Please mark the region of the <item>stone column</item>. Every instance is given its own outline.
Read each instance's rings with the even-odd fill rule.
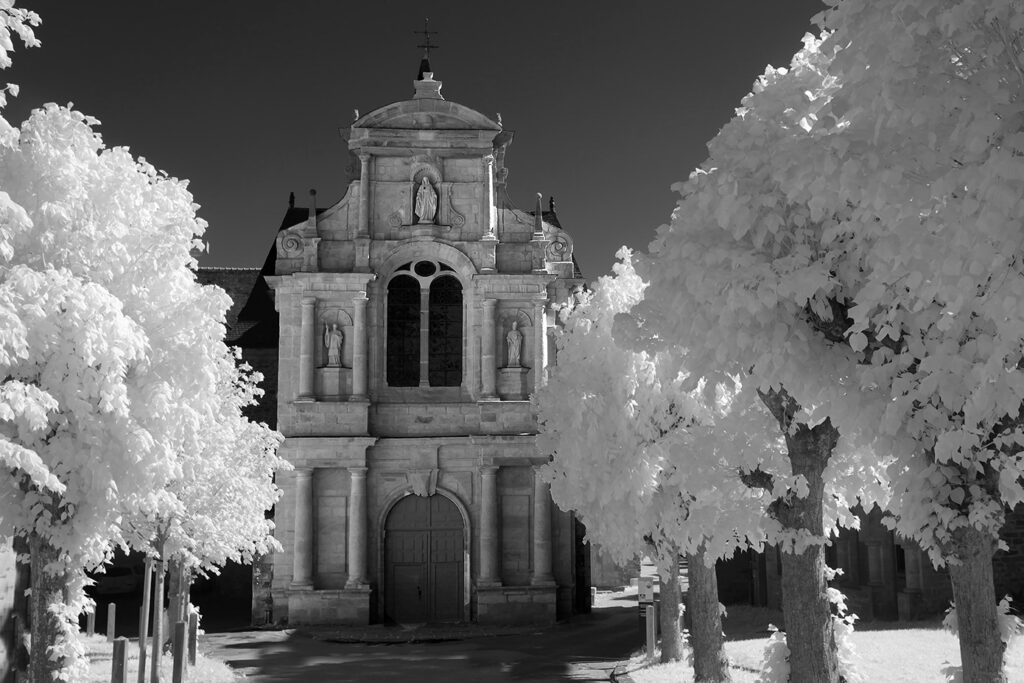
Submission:
[[[429,289],[422,288],[420,292],[420,360],[419,383],[419,387],[429,387],[429,351],[430,347],[429,326]]]
[[[482,393],[481,398],[485,400],[492,400],[496,399],[495,386],[496,379],[495,344],[495,315],[496,299],[486,299],[482,300],[483,317],[481,324],[481,377]]]
[[[354,588],[366,586],[367,544],[366,490],[366,467],[349,467],[350,487],[348,503],[347,563],[348,577],[345,588]]]
[[[881,543],[874,541],[867,543],[868,567],[868,583],[871,585],[880,585],[884,583],[883,572],[883,561]]]
[[[539,390],[546,384],[547,374],[547,347],[546,302],[537,302],[534,311],[534,336],[534,380],[535,390]]]
[[[494,186],[493,171],[494,155],[486,155],[482,157],[482,171],[484,175],[486,189],[482,208],[483,230],[484,239],[493,239],[495,236],[495,222],[496,214],[494,198]]]
[[[301,303],[301,318],[299,368],[299,390],[298,401],[315,401],[314,390],[314,371],[316,326],[314,320],[316,300],[314,297],[303,297]]]
[[[367,365],[368,361],[366,350],[366,311],[368,300],[365,292],[359,292],[353,299],[353,311],[352,386],[352,393],[349,400],[362,401],[367,399]]]
[[[370,187],[369,166],[370,154],[362,152],[359,156],[361,164],[361,168],[359,194],[359,216],[358,235],[364,237],[369,235],[369,226],[370,206],[369,191]]]
[[[549,585],[554,583],[552,572],[552,565],[550,495],[549,484],[543,481],[540,475],[540,467],[534,467],[534,512],[533,535],[533,574],[531,580],[531,585]]]
[[[497,496],[496,475],[499,468],[495,466],[484,466],[480,468],[481,480],[480,546],[480,571],[479,584],[486,586],[496,586],[501,584],[498,570],[499,562],[499,554],[497,508],[498,507]]]
[[[293,572],[291,589],[312,589],[313,585],[313,495],[312,483],[313,469],[307,467],[295,469],[295,509],[293,548]]]
[[[914,545],[909,544],[903,546],[905,564],[906,590],[912,592],[920,592],[923,588],[922,565],[922,552]]]

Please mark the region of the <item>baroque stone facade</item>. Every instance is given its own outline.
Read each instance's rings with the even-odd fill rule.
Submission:
[[[536,448],[536,421],[528,395],[545,381],[552,354],[553,303],[565,300],[582,281],[572,256],[573,242],[551,211],[514,209],[505,191],[505,155],[513,134],[481,113],[442,98],[441,85],[428,71],[414,83],[414,98],[380,108],[355,120],[347,136],[354,174],[340,201],[323,210],[315,208],[315,193],[304,218],[292,205],[275,243],[272,274],[264,267],[278,317],[277,427],[286,437],[281,452],[296,468],[277,478],[284,494],[276,509],[277,536],[285,551],[274,556],[271,585],[272,619],[290,624],[455,621],[548,623],[584,608],[577,596],[588,596],[584,552],[575,519],[555,507],[535,468],[547,460]]]

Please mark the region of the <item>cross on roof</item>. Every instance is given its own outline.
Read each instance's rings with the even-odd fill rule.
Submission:
[[[424,18],[424,29],[421,31],[414,31],[415,34],[424,34],[424,43],[416,46],[419,48],[423,48],[425,52],[425,56],[429,58],[429,53],[431,49],[435,49],[441,47],[438,45],[431,44],[430,39],[431,34],[436,34],[439,32],[429,30],[429,18]]]

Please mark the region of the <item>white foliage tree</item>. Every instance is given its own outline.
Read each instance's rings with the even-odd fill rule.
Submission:
[[[621,562],[653,550],[663,579],[662,610],[669,610],[680,552],[689,559],[695,669],[700,680],[728,680],[728,665],[722,648],[721,621],[714,569],[715,560],[752,545],[759,546],[765,534],[762,494],[743,485],[734,459],[724,460],[722,453],[743,450],[755,467],[766,451],[742,448],[742,430],[716,428],[716,420],[725,418],[737,396],[720,386],[708,392],[683,391],[677,355],[668,349],[659,353],[627,350],[616,345],[612,335],[614,316],[630,309],[642,298],[644,285],[633,269],[630,252],[621,250],[614,276],[602,277],[591,292],[578,294],[575,304],[561,312],[562,327],[556,339],[559,360],[544,388],[537,393],[542,450],[554,454],[545,471],[554,501],[564,508],[574,510],[587,527],[588,536]],[[663,631],[663,660],[671,656],[677,633]],[[663,626],[679,622],[670,610]],[[763,419],[756,430],[764,434]]]
[[[1007,507],[1021,502],[1022,313],[1024,286],[1020,224],[1024,193],[1024,7],[1013,1],[943,2],[850,0],[832,5],[821,19],[828,32],[821,40],[808,38],[789,69],[770,69],[709,147],[710,160],[679,189],[683,197],[672,221],[652,247],[651,296],[670,323],[654,327],[679,337],[711,367],[748,368],[764,389],[784,388],[805,424],[822,424],[827,417],[843,435],[864,438],[878,454],[888,454],[897,531],[922,543],[937,564],[948,563],[961,619],[972,625],[959,631],[965,679],[999,681],[1003,647],[999,635],[990,564]],[[868,474],[858,464],[846,473]]]
[[[92,127],[97,122],[71,109],[48,104],[16,129],[4,122],[0,153],[0,456],[5,462],[9,485],[0,489],[0,534],[28,536],[33,572],[31,677],[36,680],[81,678],[81,651],[76,642],[77,616],[83,604],[84,568],[99,565],[124,538],[121,523],[153,503],[171,500],[161,494],[184,481],[198,454],[233,437],[244,451],[270,453],[267,429],[225,422],[227,433],[210,442],[212,425],[235,414],[247,391],[222,340],[228,299],[221,290],[196,283],[194,251],[205,228],[184,182],[168,177],[124,148],[106,148]],[[0,61],[8,60],[11,32],[26,37],[37,18],[0,2]],[[251,481],[265,503],[276,495],[266,466]],[[250,526],[264,525],[262,512]],[[225,391],[225,381],[240,388]]]

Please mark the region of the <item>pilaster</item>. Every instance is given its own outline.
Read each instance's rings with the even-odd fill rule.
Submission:
[[[296,400],[303,401],[314,401],[314,367],[315,327],[314,320],[316,301],[315,297],[303,297],[301,301],[301,318],[299,368],[299,394]]]
[[[365,292],[359,292],[353,299],[353,359],[352,392],[350,400],[355,401],[367,401],[367,382],[368,360],[366,350],[367,343],[366,314],[368,299]]]
[[[501,584],[500,578],[498,574],[499,552],[497,510],[497,489],[496,476],[499,468],[495,466],[484,466],[480,468],[481,484],[480,550],[480,568],[479,585],[486,586],[497,586]]]
[[[549,585],[554,583],[552,572],[551,523],[550,506],[551,502],[549,484],[542,479],[539,467],[534,467],[534,513],[533,536],[533,571],[531,581],[531,585]]]
[[[482,300],[483,319],[481,323],[481,383],[482,389],[481,400],[496,400],[495,384],[496,380],[495,337],[495,315],[496,299],[486,299]]]
[[[291,590],[311,590],[313,586],[313,495],[312,484],[313,468],[297,468],[295,471],[293,557],[293,573]]]
[[[366,479],[367,467],[350,467],[350,490],[348,504],[348,512],[349,526],[347,537],[348,578],[346,584],[346,589],[366,587],[367,545]]]

